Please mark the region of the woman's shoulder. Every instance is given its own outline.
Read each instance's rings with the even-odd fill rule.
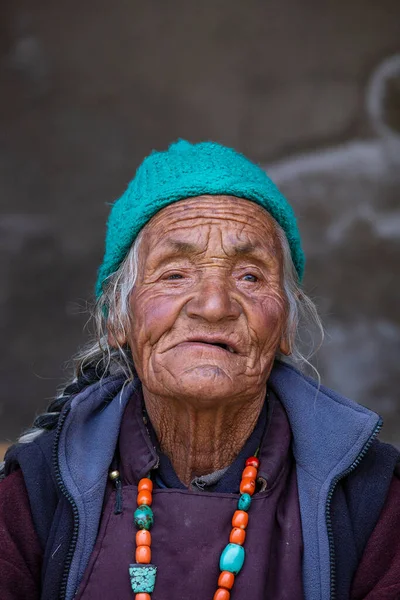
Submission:
[[[43,547],[45,546],[52,519],[59,500],[59,494],[53,464],[53,454],[55,431],[47,431],[42,433],[29,443],[17,443],[10,447],[5,456],[5,478],[1,483],[2,493],[8,497],[9,493],[17,494],[28,498],[30,512],[36,532]]]
[[[36,477],[40,474],[44,475],[52,470],[53,462],[52,457],[56,430],[38,432],[30,441],[20,442],[13,445],[8,449],[5,456],[4,473],[7,476],[19,469],[23,471],[24,477],[29,476],[29,473]]]

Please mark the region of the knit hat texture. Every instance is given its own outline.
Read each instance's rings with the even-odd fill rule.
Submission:
[[[284,230],[290,247],[293,262],[300,281],[303,275],[305,260],[293,210],[283,195],[260,167],[232,149],[213,142],[204,142],[192,144],[184,140],[179,140],[162,152],[154,151],[143,161],[123,195],[113,205],[108,219],[104,260],[99,270],[96,286],[96,296],[100,297],[105,280],[118,269],[143,226],[159,211],[168,205],[180,200],[201,195],[230,195],[254,201],[268,211]]]

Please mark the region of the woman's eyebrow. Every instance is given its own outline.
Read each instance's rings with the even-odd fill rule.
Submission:
[[[190,242],[186,242],[184,241],[167,239],[165,242],[168,249],[177,253],[189,255],[194,253],[200,249],[194,244]]]
[[[239,256],[257,254],[257,250],[260,248],[259,244],[245,243],[247,244],[238,244],[233,246],[232,249],[232,254],[235,256]]]
[[[190,242],[176,240],[166,239],[165,244],[169,250],[171,250],[181,254],[189,255],[200,251],[201,250],[197,245]],[[240,256],[244,255],[257,254],[260,248],[260,244],[254,244],[248,242],[244,244],[235,244],[229,249],[231,254],[235,256]]]
[[[168,239],[162,238],[159,243],[149,257],[150,263],[157,268],[177,257],[190,257],[200,251],[196,244],[179,240]]]
[[[200,245],[189,241],[170,238],[162,238],[151,257],[151,265],[158,268],[166,263],[179,257],[183,258],[186,257],[190,259],[196,255],[204,252],[204,245]],[[226,255],[232,258],[247,258],[250,260],[266,261],[266,251],[269,257],[276,254],[276,250],[271,240],[265,245],[259,242],[245,241],[247,242],[229,244],[229,248],[225,248]]]

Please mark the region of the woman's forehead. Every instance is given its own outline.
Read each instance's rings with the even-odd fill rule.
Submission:
[[[206,240],[215,241],[219,237],[223,236],[224,243],[237,246],[240,253],[240,247],[259,246],[269,247],[276,244],[277,236],[275,221],[264,209],[253,202],[240,198],[228,196],[200,196],[202,197],[186,199],[172,204],[155,215],[143,230],[148,243],[152,246],[156,244],[176,245],[177,249],[186,245],[204,244]]]

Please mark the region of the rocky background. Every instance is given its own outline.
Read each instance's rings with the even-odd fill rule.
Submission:
[[[400,445],[399,353],[400,349],[400,290],[397,279],[400,250],[400,56],[400,5],[398,0],[365,1],[285,0],[264,3],[260,0],[146,1],[51,1],[2,0],[0,11],[0,230],[1,259],[0,314],[3,350],[0,407],[0,441],[12,441],[46,405],[67,376],[66,362],[85,340],[86,300],[91,298],[97,267],[102,257],[105,222],[110,203],[120,195],[141,160],[152,148],[162,149],[179,136],[194,141],[212,139],[233,146],[265,166],[296,208],[308,258],[305,288],[317,303],[327,330],[326,341],[314,361],[326,384],[383,414],[386,421],[382,437]]]

